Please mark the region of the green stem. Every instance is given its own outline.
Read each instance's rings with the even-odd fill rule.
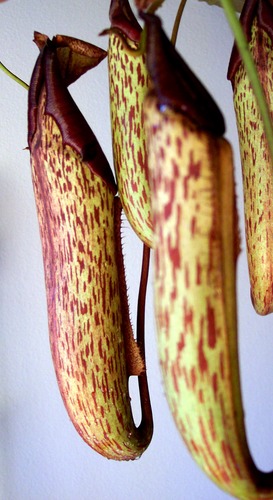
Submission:
[[[5,66],[0,61],[0,69],[4,71],[7,75],[18,83],[22,86],[27,90],[29,89],[29,86],[22,80],[13,73]]]
[[[254,93],[263,123],[272,161],[273,161],[273,126],[270,113],[265,96],[252,55],[249,50],[248,43],[240,22],[235,12],[232,0],[221,0],[222,5],[227,19],[231,28],[248,77]]]

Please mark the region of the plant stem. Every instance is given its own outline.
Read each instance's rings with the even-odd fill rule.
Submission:
[[[231,28],[248,77],[252,87],[257,103],[263,123],[265,132],[272,161],[273,161],[273,126],[270,113],[264,93],[252,55],[249,49],[247,40],[233,6],[232,0],[221,0],[222,5],[227,19]]]
[[[13,73],[5,66],[4,66],[2,62],[0,62],[0,69],[4,71],[8,76],[14,80],[23,87],[27,90],[29,89],[29,86],[22,80]]]
[[[173,44],[175,46],[177,39],[178,32],[182,16],[187,0],[181,0],[176,16],[172,32],[171,41]]]

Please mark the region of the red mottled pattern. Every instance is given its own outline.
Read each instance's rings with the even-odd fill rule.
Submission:
[[[261,119],[254,95],[243,65],[237,71],[233,84],[234,88],[234,104],[237,120],[243,177],[246,238],[252,301],[257,313],[264,315],[273,311],[273,187],[272,162]],[[273,51],[272,42],[269,37],[261,28],[257,28],[257,24],[255,19],[252,29],[252,36],[249,47],[253,55],[273,120]]]
[[[133,55],[127,51],[120,35],[112,33],[109,39],[109,50],[108,54],[109,68],[110,99],[114,162],[120,196],[124,211],[133,229],[147,246],[152,246],[153,237],[150,202],[150,191],[148,179],[146,144],[143,125],[143,101],[148,88],[148,77],[143,55]],[[132,49],[137,48],[131,41]]]
[[[123,331],[125,311],[121,309],[119,274],[116,251],[117,228],[114,224],[115,201],[113,193],[100,177],[92,173],[90,168],[72,148],[64,144],[59,128],[53,118],[44,112],[45,94],[43,90],[38,112],[37,128],[31,147],[33,180],[43,248],[51,349],[60,390],[69,415],[79,433],[86,442],[102,455],[119,460],[133,459],[140,456],[149,443],[149,439],[141,439],[132,417],[128,387],[124,335],[133,336],[129,325],[127,333]]]
[[[263,496],[258,495],[260,485],[254,483],[252,475],[257,472],[250,456],[245,435],[244,420],[240,390],[237,344],[235,272],[238,242],[231,146],[223,139],[215,139],[204,132],[196,131],[188,120],[181,115],[167,110],[160,113],[156,105],[156,98],[149,96],[145,104],[145,118],[147,129],[149,160],[152,182],[152,206],[154,218],[155,268],[155,303],[160,357],[167,398],[177,426],[192,456],[216,484],[239,499],[273,498],[272,490]]]

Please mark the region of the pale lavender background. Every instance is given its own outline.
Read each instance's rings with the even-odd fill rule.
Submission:
[[[147,317],[147,362],[155,424],[153,441],[143,457],[134,463],[114,463],[100,457],[81,440],[68,418],[59,395],[49,351],[45,295],[41,251],[36,214],[31,182],[28,151],[24,150],[27,145],[27,92],[0,72],[0,309],[0,500],[223,500],[229,497],[216,487],[193,462],[175,428],[166,403],[157,356],[155,324],[153,319],[152,286],[149,291]],[[75,36],[107,47],[107,38],[98,38],[98,33],[108,26],[108,0],[49,0],[45,2],[34,0],[9,0],[0,6],[0,59],[25,80],[29,80],[38,52],[32,41],[34,29],[52,36],[57,33]],[[246,266],[245,243],[243,238],[238,270],[239,324],[242,377],[246,414],[246,423],[252,450],[259,466],[269,470],[273,465],[273,435],[272,431],[273,411],[273,344],[272,317],[260,318],[253,312],[249,298],[249,285]],[[226,71],[232,44],[232,37],[221,8],[194,0],[189,0],[179,35],[178,47],[212,93],[222,109],[227,122],[227,136],[234,145],[239,210],[242,211],[241,174],[230,84],[226,80]],[[85,76],[70,89],[98,137],[110,161],[111,151],[106,60],[99,67]],[[135,321],[137,280],[136,263],[140,261],[141,247],[124,222],[124,236],[130,297],[132,302],[132,321]],[[177,0],[166,0],[166,5],[161,11],[165,27],[169,34],[174,19]]]

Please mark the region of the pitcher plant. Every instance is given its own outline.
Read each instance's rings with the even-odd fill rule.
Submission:
[[[35,41],[40,51],[28,86],[12,75],[28,89],[28,138],[33,182],[43,253],[51,352],[59,388],[67,411],[79,435],[99,454],[115,460],[133,460],[141,456],[152,440],[153,420],[148,387],[144,337],[145,325],[145,301],[151,249],[153,257],[155,311],[159,357],[167,400],[176,426],[194,460],[219,487],[236,498],[246,500],[273,499],[273,473],[260,472],[251,455],[246,434],[239,373],[236,287],[236,269],[240,243],[232,146],[225,137],[225,120],[216,102],[174,47],[177,30],[186,2],[180,2],[172,38],[166,34],[157,11],[164,1],[139,0],[135,2],[136,17],[128,0],[110,0],[109,22],[100,33],[109,39],[107,52],[89,43],[68,36],[56,35],[53,39],[36,32]],[[273,312],[273,297],[272,112],[272,50],[273,8],[270,0],[246,0],[239,22],[229,0],[221,0],[236,40],[227,73],[233,88],[243,175],[247,252],[252,302],[257,313],[264,315]],[[97,139],[69,93],[68,86],[107,57],[108,61],[109,91],[113,155],[112,170]],[[131,326],[121,235],[121,215],[124,211],[132,229],[144,244],[138,303],[136,337]],[[135,425],[129,393],[129,377],[138,377],[142,416],[139,426]]]

